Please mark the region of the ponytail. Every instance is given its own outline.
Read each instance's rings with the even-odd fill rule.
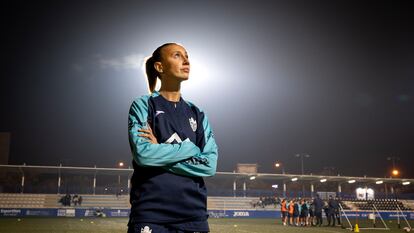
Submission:
[[[160,78],[160,74],[159,73],[155,68],[154,66],[155,62],[157,62],[161,61],[161,49],[166,46],[174,44],[177,44],[175,43],[167,43],[160,46],[155,50],[150,58],[148,58],[145,64],[146,69],[146,73],[148,81],[148,85],[150,93],[154,92],[155,90],[156,85],[157,81],[157,77]]]
[[[155,61],[154,57],[150,57],[146,62],[146,73],[148,81],[148,85],[150,93],[154,92],[156,86],[157,80],[157,78],[159,74],[157,70],[155,69],[154,65]]]

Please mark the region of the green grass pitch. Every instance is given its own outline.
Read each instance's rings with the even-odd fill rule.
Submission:
[[[125,233],[127,230],[127,218],[43,218],[0,218],[0,233],[11,233],[96,233]],[[280,219],[209,219],[210,228],[212,233],[271,233],[275,232],[298,233],[325,233],[352,232],[340,227],[288,227],[280,225]],[[391,230],[385,231],[390,233],[403,232],[403,230],[397,228],[396,221],[386,221]],[[361,232],[367,233],[374,232],[385,232],[376,230],[361,230]],[[412,221],[410,224],[414,225]]]

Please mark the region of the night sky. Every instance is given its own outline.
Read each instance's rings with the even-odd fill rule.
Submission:
[[[282,161],[288,173],[300,173],[300,160],[293,155],[300,153],[311,155],[305,161],[305,173],[320,173],[329,166],[342,175],[363,176],[386,176],[392,164],[386,158],[392,156],[401,158],[397,163],[404,177],[414,178],[414,17],[414,8],[406,1],[197,1],[84,1],[80,2],[72,1],[6,1],[1,5],[2,28],[1,110],[0,131],[11,132],[10,164],[14,164],[86,166],[114,167],[118,161],[132,162],[127,133],[127,117],[130,104],[135,97],[147,94],[147,86],[142,66],[145,57],[150,55],[156,47],[167,42],[182,43],[188,51],[192,69],[189,80],[182,84],[182,96],[204,109],[209,117],[219,146],[219,160],[218,171],[234,171],[236,163],[258,163],[260,172],[276,172],[273,162]]]

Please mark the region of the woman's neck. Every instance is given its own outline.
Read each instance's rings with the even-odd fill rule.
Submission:
[[[177,84],[179,85],[161,85],[159,92],[163,97],[169,101],[175,102],[179,102],[181,96],[180,87],[180,83]]]
[[[174,102],[179,102],[181,96],[180,91],[175,92],[167,91],[163,91],[161,90],[159,91],[162,96],[169,101]]]

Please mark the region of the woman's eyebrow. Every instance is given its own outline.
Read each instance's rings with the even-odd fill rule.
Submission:
[[[183,51],[177,50],[175,51],[174,51],[171,53],[180,52],[181,53]],[[183,53],[187,56],[188,56],[188,53],[187,52]]]

